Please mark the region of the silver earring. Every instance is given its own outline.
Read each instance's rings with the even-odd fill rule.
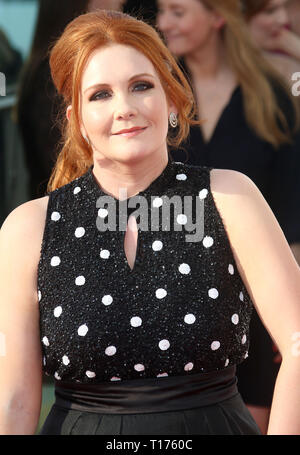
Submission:
[[[177,115],[173,112],[171,112],[169,116],[169,120],[171,127],[176,128],[178,124],[178,122]]]

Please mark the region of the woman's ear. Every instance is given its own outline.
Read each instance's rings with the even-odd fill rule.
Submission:
[[[70,105],[67,107],[66,114],[67,120],[70,121],[70,119],[72,111],[72,105]],[[87,137],[86,132],[83,126],[81,124],[80,131],[81,129],[81,133],[85,140],[87,140]]]
[[[175,104],[171,102],[169,104],[169,114],[170,116],[171,112],[176,113],[174,114],[178,115],[178,110]]]
[[[215,29],[219,30],[224,27],[224,26],[226,23],[226,21],[224,17],[215,12],[214,15],[215,16],[214,25]]]
[[[67,108],[66,113],[67,120],[69,121],[70,119],[71,114],[72,110],[72,106],[70,104]]]

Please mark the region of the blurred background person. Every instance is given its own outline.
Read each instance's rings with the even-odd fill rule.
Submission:
[[[291,26],[291,30],[295,32],[299,37],[300,35],[300,4],[299,0],[289,0],[287,6],[289,17],[290,22]]]
[[[22,72],[19,91],[17,110],[17,118],[23,144],[25,157],[29,174],[29,198],[35,198],[44,195],[56,156],[60,148],[61,134],[58,124],[58,116],[60,100],[57,95],[51,79],[48,58],[48,51],[50,46],[61,34],[68,23],[77,16],[85,12],[92,11],[100,8],[120,10],[125,0],[64,0],[60,2],[51,0],[40,0],[37,21],[31,50],[27,61]]]
[[[293,83],[292,78],[292,74],[300,70],[300,47],[299,24],[295,21],[295,17],[300,20],[300,4],[299,0],[295,1],[285,0],[243,0],[243,4],[244,14],[249,28],[250,34],[254,42],[262,51],[265,57],[285,78],[292,86]]]
[[[173,159],[186,163],[240,171],[250,177],[258,187],[271,207],[296,255],[299,251],[300,233],[300,181],[299,177],[300,157],[295,147],[295,132],[299,127],[299,116],[298,105],[290,95],[288,87],[284,80],[263,57],[258,49],[253,45],[243,18],[241,4],[239,0],[158,0],[157,24],[163,35],[170,50],[180,59],[193,88],[198,108],[198,117],[204,120],[201,126],[192,127],[189,139],[182,151],[172,152]],[[251,345],[248,359],[237,370],[240,391],[262,432],[266,432],[275,381],[279,367],[272,341],[255,311],[250,327]]]

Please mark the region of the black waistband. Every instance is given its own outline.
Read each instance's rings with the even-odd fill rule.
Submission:
[[[181,376],[128,380],[113,382],[105,382],[93,385],[55,381],[55,405],[70,409],[108,414],[129,414],[159,412],[188,409],[215,404],[230,398],[237,394],[237,380],[235,375],[236,367],[235,366],[219,371]]]

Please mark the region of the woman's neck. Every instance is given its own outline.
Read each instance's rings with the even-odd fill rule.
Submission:
[[[224,45],[220,36],[216,35],[214,39],[213,38],[204,46],[185,56],[184,57],[185,63],[193,78],[199,80],[199,79],[208,80],[218,79],[225,71],[227,74],[230,69],[226,55],[226,50]]]
[[[160,154],[155,156],[151,155],[143,160],[127,163],[122,163],[115,161],[94,157],[94,164],[93,173],[99,185],[105,193],[112,196],[117,199],[123,200],[132,197],[147,188],[163,171],[167,165],[168,161],[168,155],[167,152],[164,154]]]

